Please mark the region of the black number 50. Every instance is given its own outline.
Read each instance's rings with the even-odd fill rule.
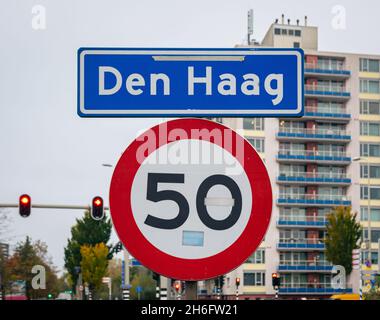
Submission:
[[[240,217],[242,209],[242,197],[240,189],[234,180],[227,176],[223,175],[214,175],[207,178],[203,181],[198,189],[196,199],[196,204],[197,212],[201,221],[209,228],[213,230],[226,230],[234,226]],[[178,228],[184,224],[188,218],[190,210],[188,200],[179,192],[171,190],[166,190],[158,191],[158,183],[176,183],[185,184],[185,174],[148,173],[147,188],[147,200],[154,202],[158,202],[168,200],[173,201],[178,205],[179,211],[176,217],[172,219],[164,219],[153,216],[149,214],[144,223],[155,228],[170,230]],[[216,185],[222,185],[230,190],[234,202],[229,216],[223,220],[216,220],[209,215],[205,202],[205,199],[210,189]]]

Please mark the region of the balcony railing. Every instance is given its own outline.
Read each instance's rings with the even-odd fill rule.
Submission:
[[[331,270],[333,266],[331,262],[320,260],[322,261],[318,260],[296,261],[290,261],[286,260],[284,261],[280,261],[279,267],[279,271],[331,271]]]
[[[352,204],[348,196],[342,195],[330,195],[308,194],[294,194],[280,193],[278,201],[279,204],[296,204],[315,205],[319,205],[348,206]]]
[[[324,239],[313,238],[307,239],[298,239],[280,238],[278,245],[277,244],[278,249],[299,249],[303,250],[307,249],[316,250],[324,250],[325,248]]]
[[[286,215],[280,214],[279,220],[278,221],[278,225],[281,226],[296,226],[305,227],[309,226],[316,227],[325,227],[327,223],[326,217],[311,216],[299,215],[301,214],[293,215]]]
[[[314,117],[335,118],[349,119],[351,118],[351,114],[347,113],[347,112],[344,108],[328,107],[307,106],[305,108],[305,116]]]
[[[284,149],[279,149],[278,159],[298,160],[317,161],[322,161],[345,162],[351,162],[350,156],[345,152],[339,152],[312,150],[300,150],[292,149],[288,150]]]
[[[344,97],[350,97],[350,93],[345,87],[335,86],[314,85],[305,85],[305,88],[306,94],[319,95],[335,96]]]
[[[283,294],[326,294],[347,293],[351,293],[354,291],[349,287],[345,289],[334,289],[331,284],[331,282],[322,282],[320,283],[282,283],[279,292]]]
[[[280,128],[278,135],[280,137],[287,137],[313,139],[320,139],[341,140],[351,140],[351,136],[349,132],[341,130],[333,129],[298,129]]]
[[[341,64],[335,65],[326,65],[320,64],[306,63],[305,66],[305,71],[308,72],[325,74],[342,75],[350,75],[352,71],[347,70],[347,69],[344,64],[340,65]]]
[[[306,182],[315,183],[326,183],[351,184],[351,179],[347,174],[343,173],[326,173],[304,172],[281,172],[278,176],[278,181],[283,182],[287,182],[292,183],[290,182],[308,183]]]

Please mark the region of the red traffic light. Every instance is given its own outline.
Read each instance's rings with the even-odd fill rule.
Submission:
[[[240,279],[238,276],[235,281],[237,287],[238,286],[240,285]]]
[[[31,211],[31,198],[29,195],[25,194],[23,195],[21,195],[19,199],[19,214],[23,217],[27,217],[30,215]]]
[[[97,196],[93,198],[92,202],[91,215],[94,220],[102,220],[104,216],[103,200],[101,197]]]
[[[98,207],[102,206],[103,202],[103,199],[100,197],[95,197],[93,200],[93,205],[97,207]]]
[[[272,286],[276,289],[278,289],[280,286],[280,275],[277,273],[272,273]]]
[[[181,290],[181,282],[177,280],[174,284],[174,288],[178,294]]]
[[[28,195],[24,195],[20,197],[20,202],[24,205],[26,205],[30,203],[30,197]]]

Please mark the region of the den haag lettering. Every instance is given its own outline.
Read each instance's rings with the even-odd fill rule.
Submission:
[[[259,96],[264,92],[272,97],[272,103],[274,107],[282,102],[284,95],[284,75],[272,73],[263,78],[254,73],[247,73],[239,77],[229,73],[218,74],[219,81],[213,81],[215,80],[213,67],[197,68],[193,66],[187,66],[187,96],[193,96],[199,93],[208,96],[216,95],[227,96],[235,96],[241,94],[247,96]],[[148,77],[138,73],[123,74],[116,68],[109,66],[98,66],[98,96],[111,96],[117,93],[121,90],[125,90],[130,96],[138,96],[144,93],[154,96],[160,95],[167,96],[171,96],[171,79],[166,73],[151,73]],[[106,85],[106,77],[114,77],[113,85]]]

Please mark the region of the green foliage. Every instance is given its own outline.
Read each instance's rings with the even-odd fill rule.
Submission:
[[[112,280],[112,299],[115,300],[116,298],[120,300],[122,297],[122,292],[121,285],[122,281],[121,277],[122,261],[119,259],[113,259],[109,261],[107,274]],[[103,300],[108,300],[109,298],[109,291],[108,284],[102,284],[98,291],[98,297]]]
[[[26,281],[26,296],[30,299],[46,298],[48,293],[51,293],[56,296],[59,292],[59,282],[56,273],[57,273],[50,259],[47,255],[47,245],[41,241],[37,241],[33,243],[29,237],[26,237],[25,241],[18,243],[15,252],[8,260],[6,266],[7,271],[6,274],[6,283],[9,284],[14,281],[21,280]],[[42,289],[34,290],[31,285],[32,279],[37,275],[32,273],[32,269],[36,264],[45,267],[46,277],[46,289]],[[8,285],[6,289],[11,294],[11,287]]]
[[[107,274],[108,261],[107,256],[109,251],[107,247],[104,243],[100,243],[93,246],[89,245],[85,245],[81,246],[80,252],[82,257],[81,264],[81,270],[84,282],[89,284],[89,287],[96,292],[98,291],[102,283],[102,278]]]
[[[371,290],[368,292],[364,294],[364,299],[367,300],[380,300],[380,276],[376,276],[375,279],[375,283]]]
[[[345,269],[348,276],[352,271],[352,250],[357,249],[359,241],[362,235],[362,230],[360,224],[356,220],[357,214],[351,213],[351,207],[337,207],[327,217],[327,235],[325,239],[326,251],[326,259],[336,265],[342,265]]]
[[[89,245],[93,246],[99,243],[107,244],[111,235],[112,225],[109,219],[105,217],[100,221],[96,221],[91,218],[90,213],[86,210],[84,217],[76,220],[76,225],[71,228],[71,239],[68,240],[68,243],[64,251],[65,259],[65,267],[70,277],[70,281],[74,291],[78,276],[78,275],[75,269],[81,265],[82,258],[80,250],[81,246],[85,245]]]
[[[132,287],[130,291],[131,299],[133,300],[137,300],[138,298],[137,287],[139,286],[142,288],[142,292],[140,294],[140,299],[143,300],[155,300],[156,282],[153,280],[151,272],[147,269],[142,267],[139,267],[134,275],[131,282]]]

